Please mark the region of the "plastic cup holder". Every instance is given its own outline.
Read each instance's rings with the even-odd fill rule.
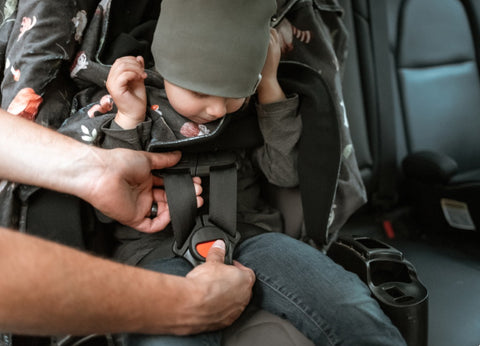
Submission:
[[[400,303],[409,303],[413,301],[414,301],[414,297],[406,295],[397,287],[393,286],[394,287],[384,288],[384,291],[392,297],[395,302]]]
[[[412,264],[405,259],[402,252],[380,241],[366,237],[340,237],[330,248],[328,254],[334,261],[340,264],[346,269],[355,273],[368,285],[373,296],[379,303],[385,313],[400,330],[408,345],[422,346],[427,345],[428,327],[428,291],[418,279],[416,271]]]
[[[370,271],[370,279],[374,286],[378,286],[381,284],[388,282],[396,282],[411,283],[412,281],[410,275],[409,270],[407,266],[404,262],[399,262],[388,260],[380,260],[373,260],[369,263]]]

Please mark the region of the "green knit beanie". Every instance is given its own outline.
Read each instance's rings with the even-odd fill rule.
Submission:
[[[255,92],[266,57],[269,39],[270,21],[276,10],[276,0],[162,0],[160,15],[153,38],[152,51],[157,71],[169,82],[186,89],[209,95],[233,98],[240,98],[249,96]]]

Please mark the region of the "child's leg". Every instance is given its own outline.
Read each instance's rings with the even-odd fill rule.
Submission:
[[[152,335],[134,334],[123,335],[119,338],[122,340],[122,344],[128,346],[147,346],[151,345],[160,346],[162,345],[171,346],[177,345],[182,346],[209,345],[221,345],[222,332],[210,332],[191,336]],[[192,270],[192,265],[182,258],[175,257],[175,258],[157,260],[143,266],[144,268],[168,274],[184,276]],[[162,290],[160,286],[158,290]]]
[[[124,336],[122,345],[131,346],[161,346],[163,345],[168,346],[173,345],[184,346],[221,345],[221,333],[217,332],[211,332],[190,336],[175,336],[165,335],[167,336],[155,335],[129,334]]]
[[[383,345],[406,345],[400,334],[370,295],[368,287],[354,274],[346,271],[325,255],[308,245],[283,234],[277,233],[267,233],[246,240],[237,249],[235,258],[241,263],[254,270],[257,278],[254,288],[253,302],[260,307],[288,320],[317,345]]]

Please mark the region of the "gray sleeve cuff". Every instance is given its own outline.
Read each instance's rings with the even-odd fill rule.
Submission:
[[[137,125],[136,128],[126,130],[121,127],[113,120],[105,124],[102,128],[102,130],[105,134],[105,138],[102,146],[107,149],[116,148],[125,148],[137,150],[144,150],[150,139],[150,135],[152,122],[150,118],[147,117],[145,121]]]

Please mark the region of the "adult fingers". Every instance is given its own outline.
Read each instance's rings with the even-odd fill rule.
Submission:
[[[168,167],[175,166],[173,165],[177,164],[181,157],[181,153],[178,151],[173,151],[175,152],[157,153],[152,153],[144,152],[145,155],[150,159],[151,163],[151,169],[162,169]]]
[[[156,232],[163,230],[169,224],[171,220],[169,210],[167,205],[163,210],[159,212],[157,216],[150,221],[152,221],[151,228],[149,233]]]
[[[153,197],[156,203],[157,202],[159,204],[166,204],[167,201],[166,194],[165,190],[156,188],[154,189],[153,190]]]
[[[163,178],[155,175],[153,175],[153,186],[155,187],[159,187],[164,186],[164,182]]]
[[[206,262],[211,262],[216,263],[214,262],[220,263],[224,263],[225,259],[225,245],[224,241],[219,239],[214,242],[209,251],[206,258]]]
[[[153,191],[153,198],[158,204],[163,203],[167,204],[167,196],[165,190],[160,188],[154,188]],[[195,188],[197,196],[196,195],[197,208],[200,208],[204,203],[204,199],[200,195],[202,191],[200,186],[200,188],[199,189],[196,185]],[[154,181],[154,186],[159,186],[155,183]]]
[[[239,269],[240,269],[248,273],[251,277],[252,286],[256,279],[256,278],[255,274],[253,270],[245,266],[239,262],[235,260],[233,261],[233,265]]]
[[[159,205],[159,210],[157,216],[151,220],[149,217],[146,217],[136,225],[129,225],[132,227],[141,232],[146,233],[154,233],[163,230],[171,221],[168,207],[166,204],[161,209]]]

